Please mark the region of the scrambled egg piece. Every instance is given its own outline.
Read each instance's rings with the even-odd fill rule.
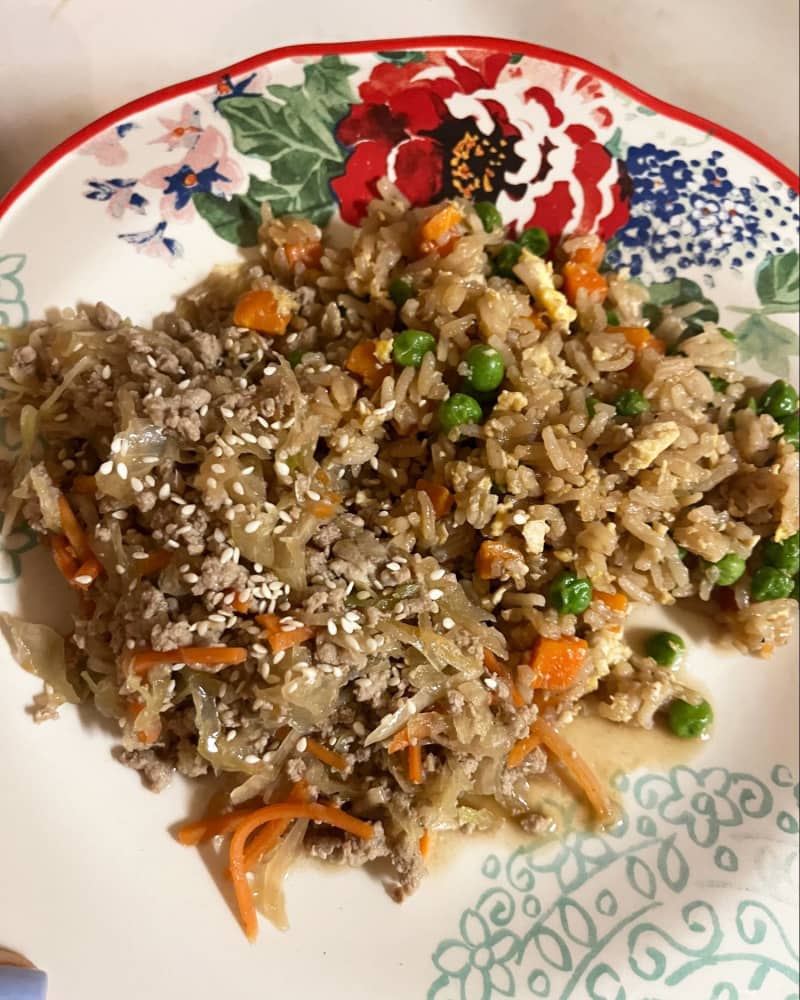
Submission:
[[[528,406],[528,400],[524,393],[518,391],[502,390],[495,405],[497,411],[512,412],[521,412]]]
[[[650,466],[657,457],[674,443],[680,436],[680,429],[677,423],[673,421],[664,421],[655,423],[643,429],[640,437],[621,450],[616,457],[619,465],[627,474],[634,474]]]
[[[556,289],[554,284],[552,263],[547,262],[524,249],[513,271],[526,285],[540,308],[544,309],[554,322],[568,325],[576,319],[577,313],[568,303],[564,294]]]
[[[549,530],[549,526],[545,520],[529,520],[522,528],[522,532],[528,551],[533,555],[541,554],[544,550],[545,538]]]
[[[377,361],[381,364],[389,364],[392,360],[393,338],[379,339],[375,345],[375,356]]]

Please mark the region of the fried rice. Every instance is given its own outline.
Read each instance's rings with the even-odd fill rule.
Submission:
[[[348,246],[336,247],[309,221],[264,215],[257,261],[216,270],[149,329],[138,327],[101,303],[3,333],[9,348],[0,355],[1,412],[19,424],[22,447],[0,478],[6,531],[21,517],[45,539],[80,601],[70,636],[5,617],[12,653],[47,682],[36,702],[36,719],[51,718],[63,701],[92,703],[119,727],[122,759],[158,790],[175,771],[190,778],[217,775],[221,810],[289,801],[327,805],[370,825],[359,834],[298,818],[257,817],[273,837],[253,863],[261,908],[279,922],[275,871],[303,849],[325,860],[359,865],[384,856],[393,864],[398,898],[417,887],[437,831],[487,829],[503,814],[535,832],[548,825],[529,799],[531,781],[559,760],[571,769],[604,822],[612,816],[606,793],[560,732],[578,713],[593,712],[621,724],[651,728],[676,700],[699,701],[671,672],[626,644],[623,622],[635,603],[709,602],[738,649],[764,656],[788,639],[798,603],[790,597],[752,601],[749,587],[763,538],[781,542],[798,532],[798,458],[777,420],[754,405],[760,389],[735,370],[736,345],[715,324],[692,319],[700,306],[647,310],[647,290],[624,274],[601,270],[602,246],[594,236],[569,236],[542,258],[523,248],[504,272],[497,259],[510,238],[501,227],[487,233],[473,203],[461,201],[415,210],[384,181]],[[470,381],[465,355],[476,343],[490,346],[502,359],[504,378],[494,393],[478,393],[480,418],[448,428],[441,407]],[[590,603],[576,614],[554,605],[551,585],[564,571],[589,584]],[[412,364],[397,364],[396,338],[406,328],[433,334],[433,347]],[[716,564],[732,553],[748,566],[733,586],[719,587]],[[237,827],[239,812],[228,823],[193,826],[189,841]],[[620,416],[619,396],[635,389],[638,411]]]

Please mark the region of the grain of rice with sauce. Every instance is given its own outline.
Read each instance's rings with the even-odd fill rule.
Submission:
[[[621,629],[632,602],[672,604],[681,597],[713,602],[738,649],[764,655],[789,638],[797,603],[789,596],[754,602],[748,589],[765,539],[786,540],[797,533],[797,451],[783,438],[781,423],[752,403],[761,392],[735,371],[735,345],[711,323],[691,324],[692,309],[663,309],[654,329],[643,318],[647,292],[623,273],[598,275],[603,246],[592,236],[566,238],[545,261],[523,249],[508,277],[492,273],[507,233],[486,231],[469,202],[413,210],[385,181],[349,247],[335,249],[308,220],[263,218],[260,261],[216,270],[151,329],[138,328],[103,304],[3,334],[10,348],[0,355],[1,411],[21,425],[21,450],[0,479],[7,531],[21,517],[44,537],[81,600],[71,637],[5,618],[13,652],[48,682],[36,702],[37,719],[51,718],[63,701],[90,701],[121,727],[122,759],[160,789],[173,774],[222,776],[232,806],[284,800],[292,787],[375,825],[369,841],[312,822],[293,839],[320,858],[355,865],[386,855],[394,865],[398,899],[418,885],[431,832],[490,827],[500,811],[534,831],[546,825],[527,799],[529,781],[558,757],[558,727],[585,711],[647,729],[677,699],[700,700],[648,657],[633,654]],[[502,361],[502,381],[491,394],[472,392],[467,352],[477,344],[493,348]],[[554,605],[550,585],[565,570],[590,584],[591,601],[578,613]],[[432,345],[414,364],[398,364],[398,334],[407,329],[433,334]],[[734,585],[718,587],[716,564],[731,553],[747,563]],[[624,392],[635,392],[636,412],[620,415]]]

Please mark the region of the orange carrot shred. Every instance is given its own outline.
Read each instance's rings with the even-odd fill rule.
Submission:
[[[536,734],[548,751],[556,757],[567,770],[581,789],[600,820],[607,821],[613,817],[613,810],[608,794],[591,768],[566,739],[553,727],[542,719],[538,719],[531,728],[531,734]]]
[[[431,844],[431,838],[429,829],[424,829],[422,834],[419,839],[419,848],[421,856],[425,859],[429,856]]]
[[[244,862],[245,870],[252,870],[256,863],[273,849],[291,824],[292,820],[288,819],[283,819],[267,824],[266,828],[253,836],[244,853]],[[308,784],[304,779],[294,784],[288,796],[288,801],[295,802],[304,802],[309,800]]]
[[[514,681],[510,671],[507,666],[497,659],[491,650],[484,648],[483,653],[483,660],[485,669],[491,673],[501,678],[509,689],[513,703],[517,708],[522,707],[525,703]]]
[[[96,491],[97,486],[95,477],[90,475],[76,475],[73,481],[72,490],[76,493],[86,495],[93,495]]]
[[[58,501],[59,511],[63,532],[80,562],[84,562],[93,554],[85,532],[65,496],[61,495]]]
[[[416,483],[416,490],[425,493],[430,500],[436,517],[441,517],[447,515],[450,511],[455,501],[453,494],[443,485],[424,479],[419,479]]]
[[[377,388],[386,376],[391,373],[391,364],[381,364],[375,354],[376,344],[375,340],[365,340],[359,342],[351,349],[345,362],[345,369],[356,375],[370,388]]]
[[[233,321],[235,325],[263,333],[274,335],[280,335],[285,334],[291,315],[288,310],[282,309],[276,296],[271,290],[253,290],[245,292],[238,300],[233,315]]]
[[[408,757],[407,759],[408,777],[410,782],[414,784],[420,784],[423,780],[422,757],[422,746],[418,743],[410,743],[407,750]]]
[[[166,567],[172,559],[171,553],[166,550],[157,550],[149,554],[145,559],[134,561],[133,568],[136,575],[141,577],[148,576],[157,572]]]
[[[253,813],[253,806],[247,806],[223,814],[211,816],[184,824],[177,833],[177,838],[182,845],[193,846],[211,839],[216,836],[224,835],[232,831],[240,821]]]
[[[567,637],[555,639],[540,636],[533,649],[530,664],[534,674],[533,687],[553,691],[561,691],[566,690],[573,685],[585,659],[588,643],[582,639]]]
[[[313,501],[308,508],[309,512],[315,517],[322,519],[326,519],[332,517],[336,512],[336,508],[333,504],[326,501]]]
[[[508,768],[515,768],[521,765],[524,761],[541,743],[541,737],[534,733],[532,728],[528,735],[517,741],[513,746],[508,756],[507,762]]]
[[[233,599],[230,605],[231,609],[238,614],[245,614],[249,607],[249,599],[243,599],[240,591],[233,591]]]
[[[452,247],[442,246],[443,242],[448,243],[454,238],[450,235],[453,228],[463,220],[463,216],[459,209],[451,204],[446,204],[420,226],[419,242],[420,250],[423,255],[436,251],[447,253]]]
[[[573,261],[569,261],[563,266],[564,292],[570,304],[575,305],[579,289],[584,289],[595,301],[602,302],[607,295],[608,287],[605,277],[597,271],[595,267]]]
[[[231,839],[229,854],[229,865],[242,925],[249,940],[254,941],[257,935],[257,919],[253,898],[246,876],[244,855],[247,839],[259,826],[275,820],[304,818],[329,824],[363,839],[370,839],[374,833],[372,825],[349,815],[336,807],[313,803],[284,802],[257,809],[238,823]]]
[[[137,651],[131,658],[131,670],[138,675],[145,675],[152,667],[162,664],[186,663],[192,666],[205,668],[213,672],[226,666],[240,664],[247,659],[247,649],[240,647],[208,646],[206,647],[183,647],[162,651],[147,649]]]
[[[78,562],[75,558],[71,548],[65,535],[54,535],[49,538],[54,561],[57,567],[67,581],[71,583],[78,568]]]
[[[572,260],[576,263],[584,265],[588,265],[597,269],[602,262],[606,251],[606,244],[599,240],[593,247],[579,247],[572,255]]]
[[[344,773],[347,769],[347,762],[344,756],[328,748],[314,740],[307,738],[307,751],[319,760],[335,770]]]
[[[103,570],[102,565],[96,557],[90,553],[89,557],[78,567],[72,579],[72,584],[80,589],[87,589],[102,574]]]
[[[264,628],[267,634],[267,640],[273,652],[279,652],[293,647],[306,641],[314,636],[314,629],[307,626],[302,626],[298,628],[286,631],[282,629],[278,616],[274,614],[260,614],[255,616],[256,622]]]

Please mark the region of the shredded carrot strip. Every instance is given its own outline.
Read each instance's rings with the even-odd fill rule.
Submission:
[[[484,666],[486,670],[502,679],[509,689],[513,703],[517,708],[522,707],[525,703],[514,681],[510,671],[488,648],[484,648],[483,653]]]
[[[276,295],[271,290],[251,290],[243,294],[238,300],[234,310],[233,321],[235,325],[263,333],[274,335],[281,335],[285,333],[291,316],[290,312],[282,308]]]
[[[73,549],[79,561],[84,562],[93,554],[85,532],[73,511],[66,497],[60,495],[58,503],[63,532]]]
[[[278,616],[274,614],[260,614],[255,616],[255,621],[265,629],[267,640],[273,652],[279,652],[293,647],[306,641],[314,636],[314,630],[306,625],[299,628],[286,631],[282,629]]]
[[[311,739],[307,739],[307,751],[319,760],[334,769],[342,773],[347,770],[347,760],[340,754]]]
[[[521,765],[526,758],[540,745],[542,741],[540,736],[534,732],[532,727],[527,736],[519,740],[513,745],[511,750],[508,755],[507,764],[509,768],[515,768]]]
[[[391,754],[406,749],[414,743],[419,744],[431,738],[432,732],[431,721],[423,715],[415,716],[412,723],[405,726],[396,732],[387,746],[387,752]],[[413,723],[413,733],[410,731]]]
[[[608,332],[617,333],[622,333],[627,341],[636,351],[640,351],[647,346],[661,354],[665,354],[666,346],[663,341],[653,335],[650,330],[644,327],[635,327],[609,326],[607,328]]]
[[[475,566],[479,577],[484,580],[497,578],[503,575],[505,565],[518,561],[521,557],[520,551],[513,546],[496,540],[485,540],[480,546],[476,555]]]
[[[585,795],[600,820],[605,822],[613,817],[613,809],[608,794],[591,768],[566,739],[553,727],[542,719],[538,719],[531,728],[531,734],[535,733],[549,752],[553,754],[570,773]]]
[[[172,559],[171,553],[166,550],[157,550],[148,555],[147,558],[140,560],[135,560],[133,568],[136,575],[141,577],[148,576],[157,572],[166,567]]]
[[[211,839],[216,836],[224,835],[232,831],[240,821],[253,813],[253,806],[247,806],[219,815],[211,816],[187,823],[180,828],[177,834],[177,838],[182,845],[193,846]]]
[[[601,264],[605,254],[606,246],[602,241],[598,241],[593,247],[579,247],[573,254],[571,259],[576,263],[590,266],[596,268]]]
[[[407,758],[408,778],[414,784],[420,784],[423,780],[422,757],[422,748],[420,743],[413,743],[408,746],[407,752],[408,756]]]
[[[65,535],[50,535],[50,544],[55,564],[66,580],[72,583],[73,578],[78,568],[78,563],[73,554]]]
[[[255,834],[246,848],[244,854],[244,862],[245,870],[250,871],[259,860],[271,851],[277,844],[292,822],[289,818],[272,822],[266,825],[265,829]],[[295,802],[304,802],[309,800],[308,782],[302,780],[294,784],[288,796],[288,801]]]
[[[416,484],[416,490],[425,493],[429,498],[433,507],[434,513],[438,518],[447,515],[456,501],[453,495],[444,485],[423,479],[419,479]]]
[[[447,204],[424,222],[420,228],[420,250],[424,255],[437,249],[453,228],[463,220],[462,212],[452,204]],[[445,253],[450,251],[442,247]]]
[[[385,377],[391,373],[391,364],[381,364],[376,357],[376,342],[372,340],[364,340],[356,344],[349,353],[345,362],[345,368],[362,379],[369,388],[377,388],[382,382]]]
[[[73,585],[80,589],[87,589],[102,574],[103,570],[102,563],[91,553],[88,558],[79,566],[74,575],[72,581]]]
[[[322,519],[331,518],[336,512],[336,508],[333,504],[326,501],[315,501],[310,504],[308,508],[309,512],[315,517]]]
[[[595,267],[573,261],[569,261],[563,266],[564,292],[570,304],[575,305],[579,289],[585,289],[594,301],[602,302],[607,295],[608,287],[605,277],[597,271]]]
[[[425,829],[419,839],[419,848],[421,856],[425,859],[427,858],[430,852],[431,842],[431,838],[429,830]]]
[[[97,486],[95,477],[88,475],[79,475],[74,478],[72,489],[75,493],[87,495],[93,495],[96,491]]]
[[[238,614],[242,614],[246,613],[249,607],[249,600],[243,600],[239,591],[233,591],[233,599],[229,606],[234,611]]]
[[[322,243],[315,241],[307,241],[298,243],[286,243],[283,248],[288,263],[292,266],[300,262],[310,266],[318,266],[320,262],[323,250]]]
[[[554,639],[539,636],[532,652],[530,665],[534,673],[533,687],[553,691],[567,690],[575,681],[584,662],[588,645],[584,639],[565,637]]]
[[[254,941],[257,935],[257,919],[252,894],[247,881],[244,854],[247,839],[259,826],[275,820],[304,818],[329,824],[363,839],[370,839],[373,834],[373,826],[347,814],[338,808],[317,803],[300,803],[286,802],[271,805],[255,810],[250,816],[240,821],[233,834],[230,845],[229,865],[242,925],[249,940]]]
[[[175,649],[162,651],[147,649],[136,652],[131,659],[131,669],[135,674],[144,675],[153,667],[161,664],[185,663],[194,666],[212,669],[243,663],[247,656],[247,649],[240,647],[180,647]]]

